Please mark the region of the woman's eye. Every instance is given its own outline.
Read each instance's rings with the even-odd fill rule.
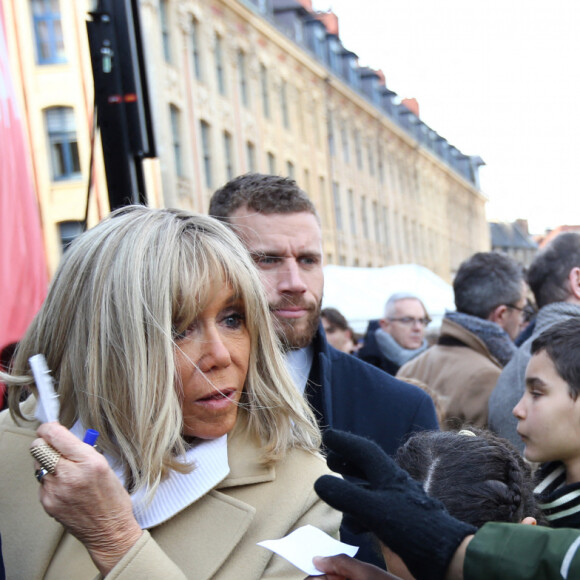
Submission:
[[[243,324],[245,320],[245,315],[238,312],[233,312],[235,313],[230,313],[225,316],[223,321],[227,327],[234,329],[240,328]]]
[[[178,341],[183,340],[187,338],[190,338],[192,334],[196,331],[197,327],[197,323],[194,321],[193,323],[189,325],[186,329],[179,333],[175,336],[174,340]]]

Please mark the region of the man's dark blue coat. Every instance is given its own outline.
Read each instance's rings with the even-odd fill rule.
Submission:
[[[307,397],[316,414],[322,430],[328,427],[353,433],[374,440],[388,455],[393,455],[399,446],[414,432],[424,430],[435,430],[439,428],[434,406],[431,397],[418,387],[403,382],[349,354],[339,351],[328,344],[321,325],[312,343],[314,356],[306,390]],[[342,526],[341,539],[345,542],[361,546],[356,558],[385,567],[368,534],[357,534],[348,526]]]
[[[306,390],[308,398],[318,415],[321,428],[329,427],[350,432],[372,439],[382,447],[387,454],[393,455],[402,442],[412,433],[417,431],[439,429],[432,398],[421,389],[399,380],[351,355],[339,351],[328,344],[321,326],[312,343],[314,351],[313,362]]]

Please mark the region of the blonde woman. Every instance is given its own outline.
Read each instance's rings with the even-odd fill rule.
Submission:
[[[302,578],[305,574],[255,543],[283,536],[308,522],[336,536],[340,516],[316,498],[312,483],[327,469],[317,453],[320,442],[315,420],[289,379],[271,324],[261,285],[250,259],[234,234],[215,220],[181,211],[130,207],[118,211],[79,238],[66,252],[43,306],[18,348],[10,376],[2,375],[10,389],[10,412],[0,414],[0,455],[4,463],[0,484],[0,523],[7,578],[91,579],[100,574],[109,578],[197,578]],[[28,357],[43,352],[53,375],[60,402],[59,422],[41,424],[33,419],[37,393],[28,364]],[[33,464],[28,449],[48,444],[57,452],[55,469],[39,471],[47,461]],[[97,429],[103,456],[80,440],[87,428]],[[22,389],[29,389],[33,395],[19,405]]]

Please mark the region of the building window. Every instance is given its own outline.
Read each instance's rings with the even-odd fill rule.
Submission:
[[[169,4],[168,0],[160,0],[159,6],[160,22],[161,29],[163,50],[164,58],[167,63],[171,63],[172,59],[170,37],[169,14]]]
[[[303,139],[307,138],[306,137],[304,118],[303,97],[301,91],[297,91],[296,98],[297,112],[300,134]]]
[[[256,153],[255,146],[252,142],[248,141],[246,143],[247,165],[248,172],[256,172]]]
[[[193,70],[195,78],[199,81],[203,81],[203,74],[200,50],[200,45],[199,22],[195,17],[192,17],[190,31],[190,40],[191,52],[193,63]]]
[[[275,156],[270,152],[267,153],[267,158],[268,170],[271,175],[275,175],[276,173],[276,167]]]
[[[338,231],[343,231],[342,214],[340,195],[339,186],[338,182],[333,182],[332,186],[333,192],[333,196],[335,212],[336,227]]]
[[[309,171],[308,169],[304,169],[304,173],[303,184],[304,182],[303,188],[310,196],[310,176]]]
[[[385,257],[387,256],[388,252],[387,248],[388,238],[387,233],[388,223],[388,219],[387,208],[384,206],[382,206],[382,234],[381,238],[383,250]]]
[[[340,58],[339,54],[342,48],[339,41],[337,37],[330,37],[328,43],[328,49],[329,65],[331,69],[335,74],[340,75]]]
[[[396,188],[399,193],[403,193],[403,185],[404,187],[401,167],[398,159],[394,167],[394,180]]]
[[[328,136],[328,142],[330,155],[334,157],[335,155],[335,142],[333,122],[332,114],[329,111],[328,118],[327,128]]]
[[[367,214],[367,201],[365,196],[361,196],[361,219],[362,223],[363,235],[365,239],[369,239],[368,217]]]
[[[319,176],[318,181],[319,199],[324,200],[326,199],[326,189],[325,180],[323,176]],[[326,211],[322,211],[321,214],[322,223],[324,227],[330,227],[329,220],[330,217]]]
[[[320,128],[319,119],[316,113],[316,103],[314,103],[310,112],[311,116],[311,126],[314,128],[315,142],[318,147],[321,143],[320,132],[321,134]]]
[[[326,61],[325,47],[326,35],[326,31],[324,25],[318,21],[313,24],[315,26],[313,38],[314,53],[322,63]]]
[[[260,66],[260,81],[262,101],[262,106],[263,114],[265,118],[270,118],[270,112],[269,89],[268,72],[266,67],[263,63]]]
[[[49,144],[52,175],[53,180],[73,179],[80,177],[80,166],[75,118],[73,109],[69,107],[53,107],[45,110],[45,120]]]
[[[294,165],[291,161],[287,161],[286,166],[287,172],[287,176],[292,179],[294,179],[295,175]]]
[[[378,153],[378,167],[379,181],[382,185],[384,182],[384,169],[383,154],[383,150],[381,146],[379,146]]]
[[[200,123],[202,146],[203,163],[205,176],[205,183],[207,188],[212,188],[212,165],[211,152],[210,125],[205,121],[201,119]]]
[[[341,139],[343,150],[343,159],[346,163],[350,163],[349,145],[346,124],[343,122],[341,125]]]
[[[267,0],[248,0],[249,3],[256,7],[259,12],[264,14],[267,12],[268,4]]]
[[[374,230],[374,235],[376,243],[381,244],[380,216],[378,203],[373,200],[372,205],[373,224]]]
[[[373,145],[372,141],[368,141],[368,157],[369,173],[374,176],[375,172],[374,164]]]
[[[281,106],[282,118],[284,127],[288,129],[290,126],[288,106],[287,89],[287,82],[284,80],[282,80],[281,87],[281,92],[280,96],[281,100]]]
[[[248,107],[249,105],[249,100],[247,80],[246,61],[246,55],[242,50],[238,50],[238,73],[240,96],[241,102],[243,106]]]
[[[172,140],[174,157],[175,171],[178,177],[183,177],[183,169],[181,145],[181,129],[180,112],[178,108],[173,105],[170,105],[170,112],[172,135]]]
[[[362,170],[363,163],[362,156],[362,149],[360,131],[356,129],[354,133],[355,147],[357,167],[360,170]]]
[[[224,147],[224,151],[225,169],[227,182],[233,179],[235,171],[234,170],[234,165],[232,145],[232,136],[228,131],[224,131],[223,136]]]
[[[85,225],[83,221],[72,221],[64,221],[58,223],[59,233],[61,244],[62,254],[66,251],[72,242],[81,234],[85,231]]]
[[[412,242],[407,218],[406,215],[403,219],[403,238],[404,248],[406,249],[407,253],[412,255],[412,245],[411,247]],[[408,261],[412,261],[411,257]]]
[[[216,34],[215,39],[214,51],[215,55],[215,60],[217,83],[219,94],[226,95],[225,78],[224,71],[223,48],[223,42],[221,37]]]
[[[37,57],[38,64],[49,64],[66,62],[60,12],[59,0],[32,0],[31,5],[36,43]]]
[[[352,235],[357,235],[356,220],[356,213],[354,199],[354,193],[352,189],[349,189],[347,193],[348,204],[349,216],[350,227],[350,231]]]

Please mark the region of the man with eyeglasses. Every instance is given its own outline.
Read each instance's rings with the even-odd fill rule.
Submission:
[[[359,358],[384,370],[394,376],[402,365],[424,352],[428,345],[424,337],[426,328],[430,321],[428,314],[421,300],[414,294],[400,292],[392,295],[385,304],[384,317],[377,321],[371,321],[367,330],[363,346],[358,354]]]
[[[437,394],[442,410],[442,429],[456,429],[464,423],[486,428],[488,421],[488,401],[504,366],[508,363],[516,350],[513,340],[519,333],[525,321],[526,295],[527,289],[522,268],[512,258],[497,252],[482,252],[474,254],[460,265],[453,283],[456,311],[445,313],[438,343],[400,368],[397,377],[415,379],[427,384]]]

